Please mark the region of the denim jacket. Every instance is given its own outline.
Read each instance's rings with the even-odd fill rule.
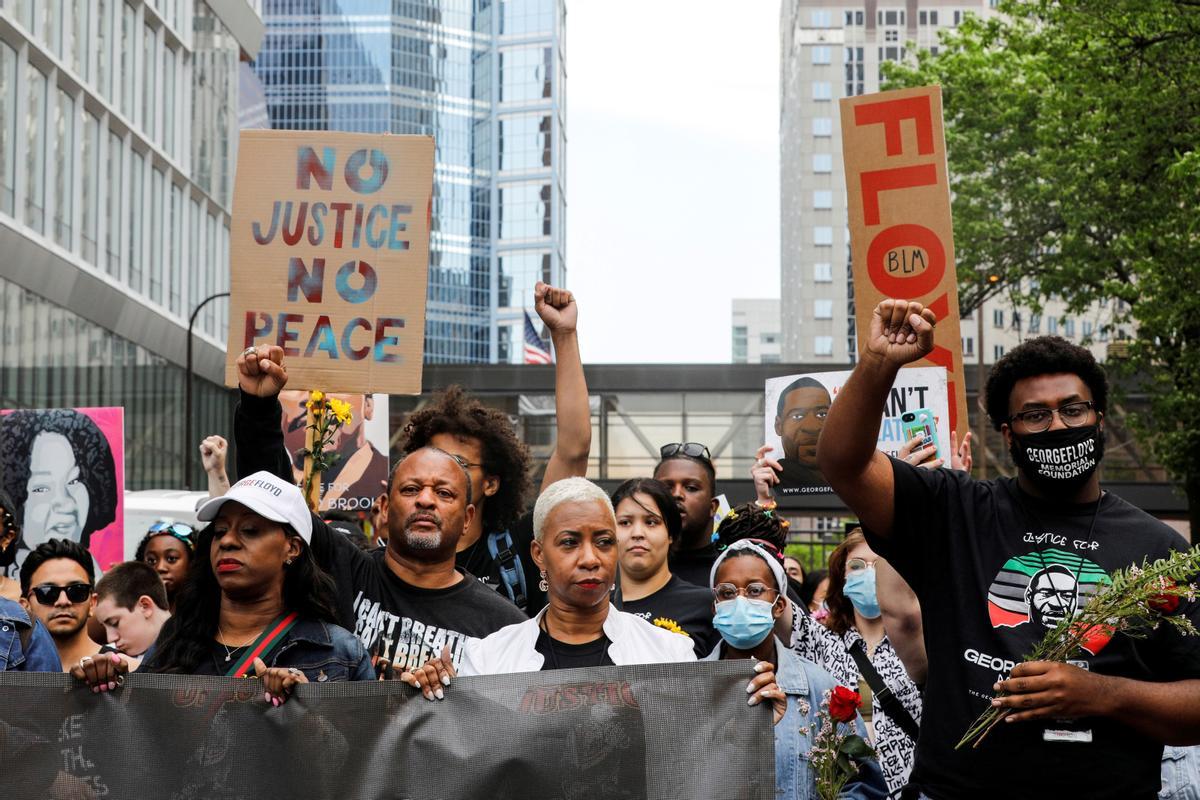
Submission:
[[[319,621],[305,619],[298,622],[285,637],[284,641],[275,651],[268,666],[300,669],[312,683],[371,680],[375,677],[368,654],[360,639],[339,626]]]
[[[39,622],[33,621],[19,603],[0,597],[0,671],[61,672],[61,663],[54,641],[46,629]],[[29,651],[25,652],[20,638],[23,630],[29,629],[32,624],[33,630],[29,640]]]
[[[830,674],[812,662],[800,657],[776,638],[776,655],[775,672],[777,684],[788,695],[788,706],[783,718],[774,728],[776,771],[776,800],[817,800],[815,778],[810,768],[810,752],[812,748],[812,728],[817,725],[819,707],[825,692],[831,691],[837,684]],[[845,786],[841,795],[845,800],[880,800],[887,795],[886,784],[877,762],[873,759],[861,765],[859,775]],[[859,716],[856,720],[857,733],[866,740],[868,731]],[[704,660],[717,660],[724,645],[720,643]]]
[[[1162,761],[1162,787],[1159,794],[1160,800],[1200,800],[1200,747],[1187,747],[1165,746]]]

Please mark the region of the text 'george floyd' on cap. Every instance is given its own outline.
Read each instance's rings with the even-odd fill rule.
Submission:
[[[197,516],[200,521],[209,522],[217,516],[221,507],[228,501],[237,502],[266,519],[291,526],[306,544],[311,543],[312,533],[312,516],[298,487],[266,471],[260,471],[238,481],[222,496],[209,499],[198,508]]]

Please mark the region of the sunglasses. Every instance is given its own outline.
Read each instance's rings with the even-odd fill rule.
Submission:
[[[168,534],[173,536],[183,542],[189,549],[193,547],[193,537],[195,532],[193,528],[185,523],[160,521],[153,524],[148,530],[146,538],[162,534]]]
[[[70,603],[75,604],[83,603],[91,597],[93,589],[92,584],[77,582],[62,586],[51,584],[42,584],[31,588],[31,593],[40,605],[53,606],[57,601],[61,593],[65,592]]]
[[[688,457],[702,459],[711,462],[711,456],[707,447],[701,443],[691,442],[684,443],[672,443],[664,445],[660,448],[660,455],[661,459],[667,459],[678,455],[682,455]]]

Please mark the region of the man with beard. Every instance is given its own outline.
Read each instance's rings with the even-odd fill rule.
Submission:
[[[1155,798],[1159,789],[1163,744],[1200,744],[1200,640],[1164,623],[1141,639],[1120,634],[1086,644],[1071,663],[1024,661],[1052,622],[1075,612],[1078,595],[1109,580],[1108,574],[1188,547],[1172,529],[1100,487],[1097,468],[1102,457],[1108,389],[1105,373],[1088,350],[1054,336],[1031,338],[997,361],[986,385],[986,413],[1009,447],[1018,477],[978,482],[959,470],[921,469],[876,451],[879,414],[901,366],[924,357],[934,349],[935,313],[916,302],[886,299],[876,307],[858,365],[830,409],[817,455],[822,473],[862,523],[871,547],[894,567],[919,596],[929,665],[922,727],[909,784],[928,797],[1022,797]],[[954,746],[990,702],[1009,713],[978,748]],[[1200,605],[1189,600],[1177,611],[1200,625]],[[1041,625],[1020,624],[1026,614]]]
[[[784,495],[824,489],[829,485],[817,467],[817,445],[832,401],[828,390],[814,378],[802,377],[785,387],[778,397],[774,429],[781,439],[784,457],[777,462],[779,477],[778,491]]]
[[[395,465],[388,480],[387,547],[364,551],[314,514],[311,546],[318,563],[333,575],[338,589],[338,609],[341,625],[357,634],[374,657],[398,671],[415,668],[448,650],[456,668],[467,639],[482,638],[505,626],[527,619],[516,607],[455,566],[457,544],[475,512],[467,467],[444,451],[427,446],[411,452]],[[264,469],[291,483],[291,465],[279,426],[254,424],[264,413],[279,418],[278,393],[287,382],[281,347],[263,346],[237,359],[242,400],[234,420],[240,476]]]
[[[53,639],[65,672],[84,658],[94,657],[101,648],[87,634],[87,624],[95,604],[93,563],[91,555],[78,543],[63,539],[51,539],[37,547],[28,555],[21,567],[21,603],[31,616],[45,626]]]

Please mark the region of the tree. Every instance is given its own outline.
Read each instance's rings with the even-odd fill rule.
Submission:
[[[890,88],[936,84],[942,85],[952,190],[956,255],[964,314],[995,293],[1007,292],[1036,312],[1049,297],[1062,297],[1074,313],[1099,303],[1112,305],[1114,325],[1133,322],[1137,332],[1126,357],[1108,364],[1148,392],[1148,410],[1132,421],[1143,440],[1186,492],[1193,535],[1200,533],[1200,157],[1200,0],[1001,0],[998,18],[968,18],[956,31],[944,33],[937,56],[922,51],[915,62],[887,67]]]

